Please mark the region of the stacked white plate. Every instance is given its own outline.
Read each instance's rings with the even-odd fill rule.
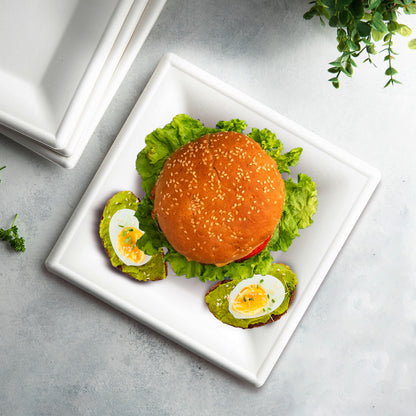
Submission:
[[[93,132],[135,58],[167,0],[21,0],[17,2],[10,0],[0,0],[0,133],[12,139],[55,163],[67,168],[73,168],[78,161]]]

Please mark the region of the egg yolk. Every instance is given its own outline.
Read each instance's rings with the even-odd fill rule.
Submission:
[[[121,254],[135,263],[138,263],[144,259],[144,252],[137,248],[136,241],[140,238],[143,233],[139,229],[132,227],[126,227],[121,230],[118,236],[117,245],[118,249]]]
[[[234,301],[231,307],[236,312],[249,316],[254,315],[262,311],[267,304],[268,300],[266,292],[261,286],[256,284],[257,285],[250,285],[245,287],[239,292]]]

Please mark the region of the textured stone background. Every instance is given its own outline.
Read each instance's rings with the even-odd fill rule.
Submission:
[[[415,108],[416,90],[416,52],[406,49],[407,40],[397,40],[399,78],[404,85],[384,90],[384,62],[378,60],[379,69],[360,65],[352,79],[342,79],[341,90],[335,90],[327,81],[327,63],[337,57],[334,31],[321,28],[318,20],[306,22],[301,17],[308,7],[307,1],[235,0],[169,0],[76,168],[68,171],[54,165],[0,135],[0,165],[8,165],[0,174],[0,226],[5,226],[19,212],[19,227],[28,242],[26,254],[14,254],[2,243],[0,248],[0,415],[236,415],[412,415],[416,406],[416,277],[415,247],[416,165],[413,160],[416,148]],[[265,385],[259,389],[233,377],[45,270],[45,260],[160,59],[167,52],[174,52],[381,170],[382,181]],[[405,18],[416,32],[415,18]]]

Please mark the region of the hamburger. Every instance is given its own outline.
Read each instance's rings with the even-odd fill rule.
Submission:
[[[241,133],[230,131],[221,131],[206,134],[194,141],[186,144],[174,152],[166,161],[154,188],[154,206],[153,215],[164,234],[175,250],[190,260],[205,264],[214,264],[220,266],[251,256],[269,241],[281,217],[284,203],[285,186],[276,162],[252,139]]]
[[[286,251],[301,229],[312,224],[312,216],[317,209],[316,185],[307,175],[300,173],[295,182],[291,176],[291,167],[296,165],[302,152],[302,148],[296,148],[284,153],[282,144],[270,130],[253,129],[249,134],[242,134],[247,126],[245,122],[237,119],[218,122],[215,128],[206,127],[200,121],[180,113],[169,123],[162,128],[155,130],[145,138],[146,147],[137,154],[136,167],[141,179],[145,197],[141,199],[136,215],[145,234],[137,241],[137,246],[149,256],[164,246],[167,260],[176,274],[188,277],[199,277],[201,281],[248,278],[255,274],[266,274],[274,260],[271,252]]]

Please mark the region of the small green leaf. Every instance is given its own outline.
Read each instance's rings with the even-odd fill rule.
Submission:
[[[404,9],[404,10],[406,14],[416,14],[416,5],[411,5],[407,6],[408,7]]]
[[[317,13],[315,9],[313,7],[312,9],[308,11],[305,13],[304,13],[303,17],[305,20],[309,20],[313,18],[313,17],[317,15]]]
[[[384,85],[384,89],[385,88],[390,85],[399,84],[401,84],[401,82],[393,78],[390,78],[388,82]]]
[[[339,22],[341,26],[347,26],[350,20],[351,16],[349,12],[346,10],[344,10],[340,12],[339,17]]]
[[[343,67],[340,68],[343,73],[349,77],[353,76],[352,75],[352,72],[349,71],[350,67],[349,69],[350,66],[346,67],[345,68]]]
[[[387,43],[385,44],[389,44],[390,40],[391,42],[392,37],[392,33],[388,32],[390,33],[388,33],[384,36],[383,41]]]
[[[334,61],[333,61],[328,64],[331,65],[337,68],[338,68],[342,67],[341,63],[338,60]]]
[[[392,32],[394,32],[399,30],[399,24],[395,21],[390,21],[387,26],[389,31]]]
[[[377,42],[380,41],[383,37],[384,34],[383,33],[378,31],[373,27],[371,30],[371,33],[372,37],[376,43]]]
[[[332,67],[328,69],[328,72],[332,73],[336,74],[334,73],[338,73],[341,71],[336,67]]]
[[[406,25],[402,24],[399,24],[398,33],[403,36],[409,36],[413,33],[412,32],[411,28]]]
[[[366,37],[370,35],[371,31],[371,26],[367,23],[362,21],[358,21],[360,22],[357,22],[357,30],[361,37]]]
[[[375,12],[373,18],[371,22],[372,27],[377,31],[383,33],[389,32],[387,27],[383,20],[381,13],[377,12]]]
[[[410,42],[409,40],[408,47],[411,49],[416,49],[416,38],[414,40],[413,38]]]
[[[334,87],[338,89],[339,87],[339,81],[337,78],[335,81],[332,81],[333,88]]]
[[[360,46],[352,41],[351,40],[347,40],[347,45],[349,46],[350,50],[356,51],[360,50]]]
[[[390,76],[397,74],[398,72],[395,68],[391,67],[390,67],[386,69],[385,74],[385,75]]]
[[[363,17],[364,19],[365,11],[363,6],[363,2],[360,0],[353,0],[349,8],[350,11],[356,20],[361,20]]]
[[[322,4],[328,9],[331,14],[333,14],[335,11],[335,0],[322,0]]]
[[[370,9],[374,9],[378,7],[381,3],[382,0],[369,0],[368,2],[368,6]]]
[[[344,52],[349,51],[349,46],[348,48],[347,40],[345,39],[341,39],[343,40],[340,40],[338,45],[337,48],[339,52]]]
[[[328,25],[329,23],[329,26],[333,27],[337,27],[338,25],[338,17],[336,16],[332,16],[329,20]]]
[[[397,19],[397,14],[392,10],[386,10],[383,15],[383,20],[386,21],[396,21]]]

